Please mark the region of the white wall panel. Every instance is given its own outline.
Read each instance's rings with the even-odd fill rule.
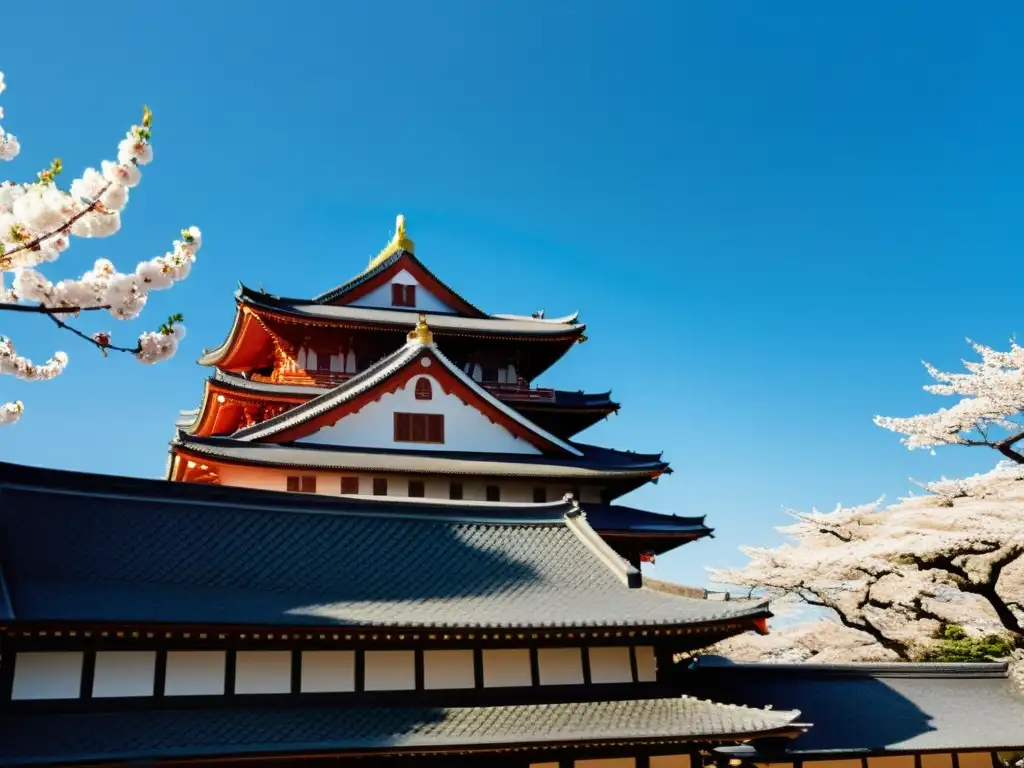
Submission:
[[[424,654],[424,688],[429,689],[464,689],[473,688],[475,684],[474,655],[472,650],[426,650]]]
[[[365,675],[364,690],[369,691],[396,690],[415,690],[415,653],[411,651],[365,651]]]
[[[637,676],[638,682],[655,682],[657,679],[657,669],[654,648],[650,646],[637,646],[635,650],[637,665]]]
[[[291,651],[240,651],[236,653],[235,694],[258,694],[289,693],[291,689],[291,675],[292,655]]]
[[[226,653],[223,651],[168,651],[165,684],[165,696],[196,695],[224,695]]]
[[[532,680],[529,651],[525,649],[486,649],[482,650],[484,687],[507,687],[532,686]]]
[[[144,697],[153,695],[156,663],[156,651],[101,651],[96,653],[95,668],[92,694],[93,698],[120,697]]]
[[[579,685],[584,683],[581,648],[540,648],[538,652],[539,679],[540,685]]]
[[[629,683],[633,681],[630,657],[630,650],[628,646],[621,646],[617,647],[594,647],[588,648],[591,674],[591,682],[596,684],[605,683]]]
[[[15,654],[15,666],[12,695],[13,700],[68,699],[79,699],[84,656],[83,652],[21,652]]]
[[[355,652],[348,650],[338,651],[303,651],[301,678],[301,692],[351,692],[355,690]]]

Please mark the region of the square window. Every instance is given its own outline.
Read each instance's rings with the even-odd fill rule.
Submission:
[[[403,307],[416,307],[415,285],[404,285],[392,283],[391,287],[392,295],[392,305]]]
[[[547,495],[546,488],[542,487],[535,487],[533,490],[533,503],[547,503]]]
[[[302,493],[316,493],[316,476],[301,476],[300,489]]]
[[[410,480],[408,486],[408,497],[421,498],[425,496],[425,484],[423,481],[415,480]]]
[[[496,502],[500,501],[500,487],[495,485],[490,485],[486,487],[486,501],[491,502]]]
[[[373,483],[373,495],[378,496],[386,496],[388,493],[388,482],[386,478],[374,478]]]
[[[450,487],[450,500],[461,500],[464,498],[463,493],[463,487],[462,483],[451,482]]]
[[[341,477],[341,493],[345,495],[357,495],[359,492],[359,477]]]
[[[300,478],[297,476],[287,476],[286,488],[288,492],[298,492],[300,489]]]

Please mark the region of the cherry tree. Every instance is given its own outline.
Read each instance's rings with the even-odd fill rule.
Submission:
[[[1024,466],[1005,461],[990,472],[962,480],[944,480],[922,486],[928,495],[911,496],[885,508],[880,502],[828,512],[789,513],[796,522],[778,529],[791,540],[777,548],[751,547],[741,548],[751,561],[741,569],[712,569],[711,578],[716,582],[830,611],[843,627],[863,633],[888,652],[906,660],[917,655],[939,628],[948,624],[966,625],[979,632],[997,630],[1012,636],[1017,644],[1024,646]]]
[[[88,312],[104,311],[121,321],[135,318],[142,312],[151,291],[167,289],[188,275],[202,241],[197,227],[185,228],[168,253],[139,263],[133,272],[120,273],[108,259],[100,259],[80,277],[52,282],[37,269],[41,264],[57,261],[70,245],[71,237],[109,237],[119,230],[121,213],[133,188],[141,181],[141,167],[152,161],[152,113],[145,107],[140,125],[133,125],[117,146],[117,161],[102,161],[99,170],[90,167],[64,191],[56,185],[63,166],[58,158],[30,183],[0,181],[0,311],[35,313],[99,349],[105,356],[111,351],[127,353],[144,363],[155,363],[172,357],[185,333],[181,315],[173,315],[156,330],[142,333],[133,347],[114,345],[110,331],[88,334],[71,325],[72,319]],[[59,351],[41,365],[19,355],[10,339],[0,336],[0,372],[29,380],[49,380],[64,372],[69,356]],[[0,160],[11,161],[20,153],[19,140],[0,125]],[[18,420],[24,408],[20,401],[0,405],[0,423],[8,424]],[[3,280],[7,272],[13,275],[9,288]],[[0,71],[0,94],[5,90],[4,77]]]
[[[1024,422],[1021,417],[1024,406],[1024,349],[1011,341],[1009,351],[1003,352],[969,341],[981,361],[963,361],[967,373],[948,373],[940,371],[928,363],[924,364],[931,377],[939,383],[924,387],[926,391],[935,394],[962,398],[954,405],[931,413],[904,418],[876,417],[874,422],[882,427],[905,435],[902,441],[909,449],[929,448],[945,445],[986,446],[999,451],[1006,459],[1024,465],[1024,455],[1015,448],[1024,438]]]

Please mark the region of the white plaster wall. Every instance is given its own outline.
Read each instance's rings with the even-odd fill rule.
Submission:
[[[156,651],[101,651],[96,653],[95,667],[92,694],[93,698],[118,697],[144,697],[153,695],[156,663]]]
[[[349,303],[349,306],[383,308],[392,308],[392,301],[391,284],[417,285],[415,292],[416,304],[415,309],[426,312],[453,313],[454,309],[423,287],[408,271],[404,269],[394,275],[390,282],[373,290],[361,297]]]
[[[629,650],[628,646],[613,647],[593,647],[588,649],[591,675],[591,682],[595,684],[608,683],[627,683],[632,682],[632,673]]]
[[[379,401],[368,404],[357,413],[347,415],[334,424],[296,442],[361,448],[408,449],[435,451],[487,452],[538,455],[542,452],[525,440],[518,438],[502,426],[494,423],[474,407],[466,405],[457,396],[446,393],[432,376],[425,376],[431,383],[434,392],[431,400],[415,400],[415,384],[421,377],[417,376],[396,392],[382,396]],[[394,438],[394,412],[444,414],[444,444],[396,442]]]
[[[649,646],[636,646],[635,651],[637,666],[637,674],[638,682],[655,682],[657,679],[657,672],[656,661],[653,647]]]
[[[218,469],[221,485],[280,491],[287,491],[287,476],[316,475],[318,495],[337,496],[341,494],[341,476],[358,477],[360,495],[372,496],[373,478],[386,475],[355,472],[332,472],[234,466],[225,466]],[[506,480],[489,481],[465,476],[461,481],[463,486],[463,499],[469,501],[486,501],[486,485],[497,484],[501,489],[501,501],[506,502],[532,503],[534,487],[545,486],[547,502],[559,501],[570,489],[564,484],[554,484],[541,479],[537,482]],[[452,479],[459,483],[459,478],[420,476],[388,475],[388,496],[406,497],[409,480],[419,480],[425,483],[426,498],[449,499]],[[584,502],[599,503],[602,487],[581,485],[580,494]]]
[[[394,690],[415,690],[415,655],[413,651],[406,651],[365,651],[364,682],[364,690],[369,691]]]
[[[226,653],[223,651],[168,651],[165,684],[165,696],[193,695],[224,695]]]
[[[79,699],[84,654],[80,652],[26,652],[15,654],[15,668],[12,693],[12,700],[64,699]]]
[[[462,689],[473,688],[475,684],[474,659],[472,650],[426,650],[424,654],[424,688],[429,689]]]
[[[355,651],[341,651],[305,651],[302,657],[301,691],[305,693],[332,692],[355,692]]]
[[[532,686],[529,651],[525,649],[486,649],[482,651],[484,687],[509,687]]]
[[[289,693],[291,689],[291,661],[292,655],[290,651],[238,651],[236,655],[235,694],[256,694]]]
[[[690,756],[685,754],[679,755],[671,755],[653,756],[649,757],[649,768],[690,768]]]
[[[868,760],[868,768],[915,768],[915,759],[914,755],[898,755],[894,756],[870,757]],[[991,765],[991,758],[988,752],[983,754],[986,756],[988,764]],[[963,757],[962,752],[959,757]]]
[[[580,685],[584,683],[582,663],[582,654],[580,648],[540,648],[538,652],[539,680],[540,685]]]

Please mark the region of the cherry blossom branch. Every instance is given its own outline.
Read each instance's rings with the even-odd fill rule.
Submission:
[[[80,211],[69,217],[60,227],[39,235],[28,241],[12,249],[6,249],[0,250],[0,269],[9,269],[13,263],[13,256],[23,251],[38,250],[45,241],[60,234],[66,234],[71,231],[73,225],[85,216],[92,212],[102,208],[101,197],[110,189],[112,182],[107,182],[100,190],[93,201]]]
[[[0,311],[8,311],[43,314],[45,315],[62,314],[76,314],[83,312],[106,310],[112,309],[110,305],[106,305],[83,307],[79,306],[71,307],[50,307],[42,305],[28,305],[0,302]]]
[[[105,356],[108,351],[114,351],[127,353],[137,355],[141,350],[141,344],[137,344],[135,348],[128,348],[110,344],[108,334],[97,334],[94,336],[90,336],[75,328],[57,317],[53,314],[48,314],[49,319],[53,321],[59,329],[67,330],[84,340],[94,345],[102,351]]]

